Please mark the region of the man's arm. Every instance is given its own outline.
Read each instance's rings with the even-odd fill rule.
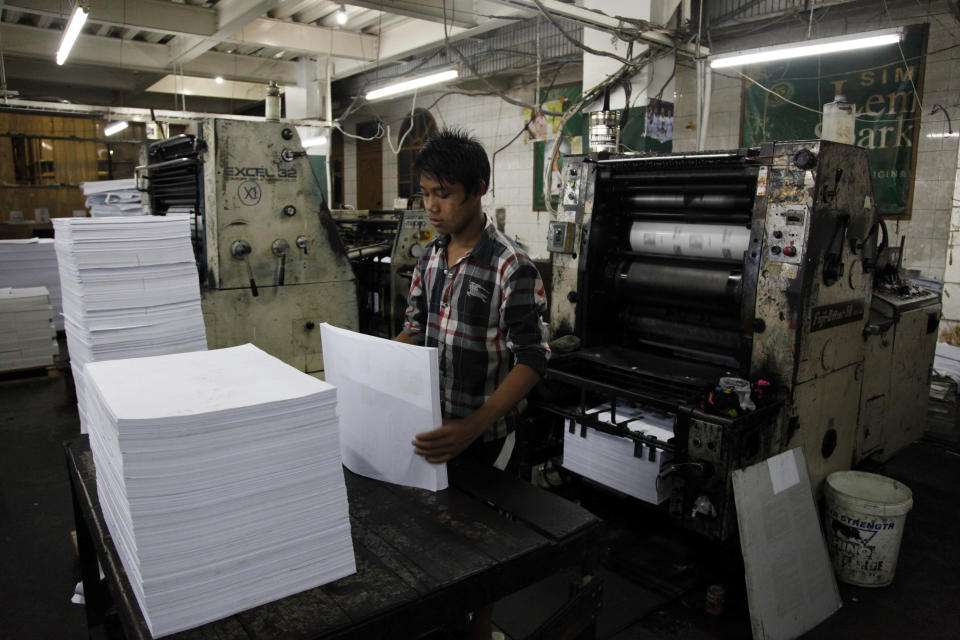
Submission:
[[[415,341],[415,336],[406,332],[405,330],[401,329],[401,331],[397,334],[393,340],[403,343],[408,344],[417,344]]]
[[[475,412],[467,418],[445,421],[440,428],[417,435],[412,443],[417,454],[424,455],[429,462],[440,463],[450,460],[466,449],[473,441],[505,415],[527,396],[540,379],[540,375],[532,368],[523,364],[517,364],[507,375],[491,397]]]

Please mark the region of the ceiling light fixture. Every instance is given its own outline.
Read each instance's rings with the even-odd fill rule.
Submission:
[[[813,40],[796,43],[766,47],[714,55],[708,58],[711,68],[721,68],[787,59],[862,49],[898,43],[902,40],[903,32],[902,27]]]
[[[57,53],[56,59],[57,65],[63,65],[66,60],[86,21],[89,10],[84,2],[78,2],[73,11],[70,17],[61,39]]]
[[[335,12],[336,22],[341,26],[346,24],[348,20],[347,13],[345,7],[342,3],[339,9]]]
[[[215,78],[215,82],[218,84],[222,84],[224,83],[224,79],[222,76],[218,76]]]
[[[113,135],[125,129],[129,126],[127,121],[117,121],[109,125],[104,128],[104,135],[109,136]]]
[[[415,89],[440,83],[458,78],[459,74],[458,69],[449,69],[444,71],[388,85],[384,87],[368,92],[365,97],[367,101],[370,101],[394,95]]]

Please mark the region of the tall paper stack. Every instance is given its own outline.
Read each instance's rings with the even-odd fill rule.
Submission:
[[[191,244],[189,221],[185,216],[145,217],[134,218],[58,218],[54,220],[57,255],[62,287],[67,339],[77,390],[82,432],[86,432],[87,411],[83,366],[90,362],[206,350],[206,341],[200,301],[198,277]]]
[[[336,389],[247,344],[227,349],[87,364],[90,397],[90,442],[97,474],[97,489],[104,516],[151,633],[155,638],[190,628],[356,573],[346,492],[339,451]]]
[[[47,290],[43,287],[35,288],[0,288],[0,371],[7,371],[52,365],[54,356],[58,353],[55,328],[52,322],[52,311]]]
[[[87,196],[85,204],[90,211],[92,217],[108,217],[139,216],[144,215],[141,203],[141,194],[136,187],[136,181],[132,179],[86,182],[80,184],[84,194]]]
[[[53,311],[53,322],[58,331],[64,330],[63,309],[59,276],[53,239],[30,238],[32,239],[0,240],[0,287],[26,288],[37,287],[44,287],[48,290]]]

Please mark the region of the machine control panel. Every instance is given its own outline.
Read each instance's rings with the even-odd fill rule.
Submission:
[[[766,234],[767,261],[793,264],[798,265],[802,263],[807,213],[806,207],[793,204],[786,206],[771,205],[771,210],[767,220]]]
[[[563,171],[562,182],[562,194],[561,205],[565,208],[576,208],[580,201],[581,163],[579,159],[565,162]]]
[[[575,226],[574,222],[550,221],[547,242],[547,251],[553,253],[574,253],[574,246]]]
[[[711,461],[718,462],[722,460],[723,425],[694,419],[690,423],[688,438],[688,455],[693,458],[705,459]]]

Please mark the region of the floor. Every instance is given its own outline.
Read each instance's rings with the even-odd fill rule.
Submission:
[[[37,376],[25,378],[0,377],[0,540],[0,640],[86,638],[83,608],[69,602],[77,579],[70,535],[73,519],[61,443],[77,431],[76,408],[67,377]],[[750,638],[750,629],[738,548],[706,546],[672,529],[652,512],[584,487],[574,496],[608,521],[607,553],[604,565],[604,606],[597,625],[597,637],[616,640],[665,638],[681,640]],[[924,442],[909,446],[887,465],[884,472],[912,487],[915,505],[908,517],[895,582],[878,590],[839,585],[844,607],[803,638],[939,639],[960,637],[960,545],[960,453]],[[496,604],[494,621],[509,638],[522,638],[553,612],[555,604],[566,597],[566,581],[562,576],[534,586]],[[724,613],[714,616],[704,611],[707,585],[722,584],[725,590]]]

